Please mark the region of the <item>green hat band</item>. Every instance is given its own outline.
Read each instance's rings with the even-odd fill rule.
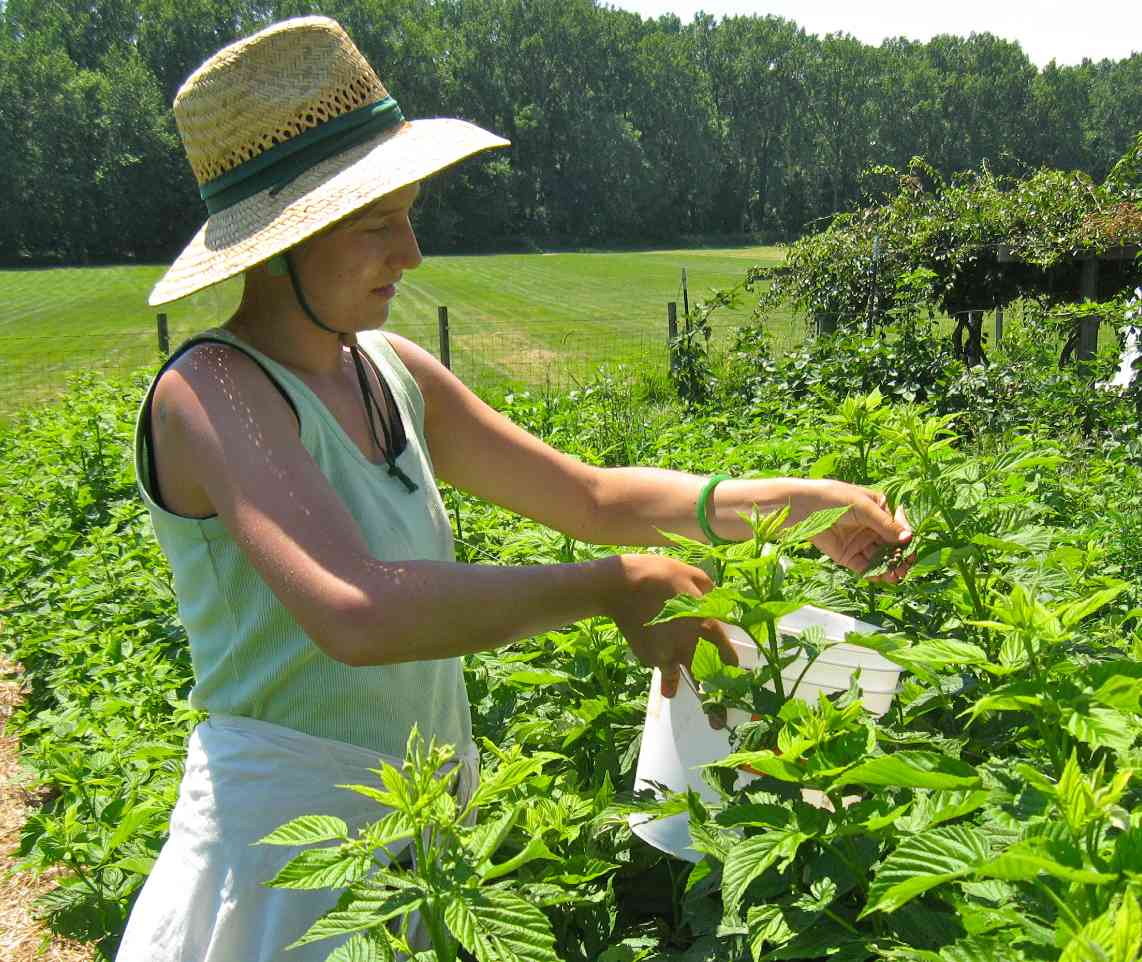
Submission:
[[[390,96],[373,104],[362,107],[310,128],[284,142],[278,144],[200,187],[200,194],[212,216],[266,189],[275,193],[313,166],[404,122],[404,117],[396,101]]]

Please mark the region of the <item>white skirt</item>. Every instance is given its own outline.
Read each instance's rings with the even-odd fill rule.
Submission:
[[[351,834],[386,813],[376,802],[336,786],[340,784],[380,784],[372,772],[383,760],[399,768],[403,761],[337,741],[307,735],[285,727],[238,716],[212,716],[193,731],[177,804],[171,816],[170,833],[134,906],[116,957],[116,962],[321,962],[349,937],[331,938],[285,952],[285,947],[303,935],[318,917],[335,905],[341,891],[276,889],[263,885],[305,847],[252,845],[286,822],[305,814],[333,815],[346,821]],[[461,767],[456,790],[462,804],[472,794],[478,777],[478,757],[474,744],[467,745],[456,760]]]

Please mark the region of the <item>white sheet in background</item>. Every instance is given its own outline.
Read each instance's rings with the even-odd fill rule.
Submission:
[[[300,937],[319,916],[335,905],[340,892],[265,888],[264,884],[304,847],[252,845],[287,821],[305,814],[333,815],[346,821],[351,834],[386,813],[375,801],[336,786],[340,784],[380,784],[374,773],[382,760],[399,767],[403,761],[344,743],[307,735],[281,726],[237,716],[212,716],[192,732],[178,801],[172,814],[170,834],[136,903],[116,957],[116,962],[321,962],[347,938],[331,938],[285,952],[285,947]],[[461,768],[455,792],[463,803],[474,791],[479,772],[478,753],[471,743],[458,760]]]

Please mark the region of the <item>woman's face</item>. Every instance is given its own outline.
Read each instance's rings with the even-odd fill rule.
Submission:
[[[419,184],[414,184],[387,195],[323,233],[304,242],[293,250],[292,260],[307,301],[322,322],[338,330],[357,331],[376,329],[385,323],[403,271],[416,268],[423,260],[410,221],[410,212],[419,192]]]

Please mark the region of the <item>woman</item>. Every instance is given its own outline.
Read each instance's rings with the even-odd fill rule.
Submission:
[[[168,841],[137,903],[120,949],[120,961],[324,959],[334,942],[281,954],[333,900],[330,894],[273,890],[262,886],[295,851],[251,844],[290,818],[308,813],[339,815],[353,828],[378,815],[374,804],[332,786],[369,779],[378,755],[401,757],[410,728],[458,747],[459,791],[470,791],[476,763],[459,657],[599,614],[613,618],[642,662],[663,669],[663,692],[671,696],[701,634],[733,654],[716,623],[645,624],[673,594],[703,594],[712,584],[702,571],[659,555],[621,555],[581,564],[507,567],[457,565],[437,477],[588,542],[661,545],[660,528],[697,537],[746,538],[740,512],[789,504],[793,520],[833,504],[852,508],[817,544],[840,563],[862,571],[880,545],[908,541],[905,518],[889,516],[880,495],[839,482],[784,479],[724,481],[644,468],[598,470],[551,449],[484,405],[429,353],[403,338],[380,334],[403,274],[422,260],[408,217],[423,178],[464,157],[508,142],[459,120],[406,121],[338,24],[315,16],[279,24],[220,52],[190,77],[175,101],[176,119],[211,216],[152,293],[151,304],[164,303],[244,272],[244,300],[226,325],[188,342],[157,376],[140,413],[137,440],[138,481],[172,570],[196,672],[191,701],[210,715],[189,740],[187,766]]]

